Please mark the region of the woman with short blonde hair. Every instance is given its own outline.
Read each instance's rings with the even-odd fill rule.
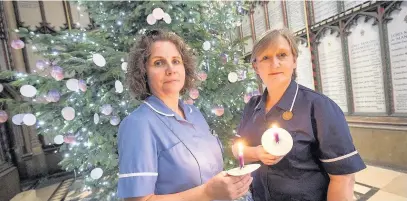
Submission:
[[[352,138],[344,114],[336,103],[327,97],[295,82],[295,70],[297,66],[298,50],[295,38],[287,29],[269,31],[254,45],[251,59],[253,68],[267,88],[262,95],[252,97],[245,107],[242,119],[238,129],[238,134],[248,147],[244,149],[245,161],[262,164],[261,168],[253,175],[254,179],[251,189],[255,201],[280,201],[284,200],[295,201],[353,200],[354,173],[358,172],[366,167],[360,156],[353,145]],[[288,131],[292,137],[294,142],[291,150],[286,156],[274,156],[265,151],[261,144],[261,138],[263,134],[272,124],[276,124]],[[233,146],[233,152],[236,153],[236,146]]]

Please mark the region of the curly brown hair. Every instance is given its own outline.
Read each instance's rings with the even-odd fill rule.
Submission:
[[[168,41],[173,43],[176,47],[180,54],[182,58],[185,70],[185,82],[183,87],[180,92],[181,95],[185,94],[189,90],[194,87],[194,82],[197,78],[195,70],[196,61],[191,49],[186,43],[183,39],[174,33],[163,30],[151,30],[143,34],[138,41],[134,44],[129,53],[128,67],[128,71],[126,75],[126,81],[130,91],[134,98],[141,100],[145,100],[148,96],[152,95],[148,84],[147,77],[147,64],[149,59],[151,55],[151,48],[154,42],[161,41]]]

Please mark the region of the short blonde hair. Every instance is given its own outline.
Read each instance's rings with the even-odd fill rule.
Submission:
[[[270,44],[271,43],[275,42],[279,35],[286,39],[290,46],[291,51],[294,57],[295,61],[297,61],[298,55],[299,49],[298,51],[298,46],[297,41],[295,37],[288,29],[284,28],[282,29],[278,29],[270,30],[266,32],[257,40],[256,41],[253,47],[251,56],[251,60],[250,60],[252,63],[255,62],[256,55],[260,54],[265,51]],[[292,77],[292,79],[296,79],[296,70],[294,70]]]

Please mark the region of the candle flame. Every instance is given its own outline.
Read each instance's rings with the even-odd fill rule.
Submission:
[[[276,124],[272,124],[272,126],[270,127],[274,128],[278,128],[278,125]]]
[[[243,143],[239,142],[238,145],[238,152],[239,156],[242,156],[243,154]]]

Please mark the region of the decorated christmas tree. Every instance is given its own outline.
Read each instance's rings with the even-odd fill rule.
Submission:
[[[198,61],[197,71],[200,79],[196,81],[197,87],[182,98],[189,104],[193,104],[201,110],[211,128],[221,139],[225,148],[225,170],[235,165],[234,160],[231,156],[229,140],[235,135],[235,130],[239,122],[244,105],[253,94],[258,93],[255,77],[250,70],[250,66],[244,62],[242,48],[244,40],[238,38],[236,28],[240,23],[240,15],[244,8],[243,2],[224,2],[220,1],[206,2],[187,1],[183,2],[158,2],[127,1],[97,2],[78,2],[86,8],[94,23],[90,29],[80,29],[73,27],[54,34],[41,34],[30,32],[23,27],[18,30],[19,36],[34,47],[36,53],[45,59],[36,61],[36,72],[29,74],[10,72],[1,72],[0,78],[11,80],[11,85],[20,91],[22,96],[21,100],[2,99],[10,109],[8,115],[14,124],[25,126],[36,126],[39,134],[52,143],[60,144],[60,151],[65,155],[60,165],[67,171],[72,171],[84,178],[84,188],[92,191],[92,197],[101,200],[112,200],[117,199],[115,195],[118,176],[117,134],[120,121],[135,109],[140,102],[131,98],[126,88],[124,79],[127,67],[127,52],[140,35],[150,29],[164,29],[174,32],[184,38],[191,47]],[[12,47],[17,49],[25,47],[21,40],[13,40]]]

